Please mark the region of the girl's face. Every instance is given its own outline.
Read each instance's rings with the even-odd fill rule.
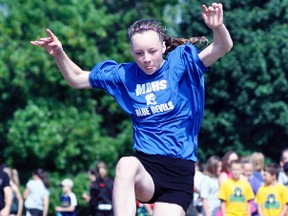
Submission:
[[[217,169],[217,173],[216,171],[217,175],[218,176],[219,176],[221,172],[222,168],[222,163],[220,160],[218,163]]]
[[[158,35],[155,31],[150,30],[141,33],[137,33],[131,37],[131,53],[135,60],[137,64],[147,75],[151,75],[161,68],[162,65],[164,61],[162,56],[166,49],[165,42],[161,42],[161,41]]]

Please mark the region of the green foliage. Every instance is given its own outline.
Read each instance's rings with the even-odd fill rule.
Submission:
[[[118,157],[114,149],[118,146],[113,144],[113,139],[105,138],[101,132],[100,125],[101,117],[89,110],[81,112],[74,107],[65,106],[54,101],[43,101],[29,101],[25,109],[15,111],[14,119],[9,122],[8,140],[10,144],[5,150],[6,154],[12,156],[10,159],[12,164],[20,166],[23,160],[27,162],[27,166],[33,166],[45,167],[52,170],[66,171],[74,173],[78,171],[87,169],[92,161],[99,160],[102,156],[110,154],[112,160]],[[53,161],[48,157],[53,155]],[[115,152],[113,157],[111,153]]]

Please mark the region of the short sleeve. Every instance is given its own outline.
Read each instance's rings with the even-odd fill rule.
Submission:
[[[31,180],[29,180],[26,185],[27,188],[31,190],[32,184],[33,184]]]
[[[227,196],[226,192],[227,194],[226,187],[226,182],[224,182],[220,187],[220,188],[219,192],[218,197],[220,200],[227,201]]]
[[[255,203],[257,204],[261,204],[263,202],[262,200],[263,194],[262,196],[263,192],[262,193],[263,189],[262,188],[264,187],[260,187],[258,191],[254,200]]]
[[[110,94],[114,95],[114,90],[118,88],[117,87],[119,84],[120,79],[118,74],[119,66],[116,62],[111,60],[107,60],[107,61],[102,62],[95,65],[91,71],[89,75],[89,82],[92,88],[98,88],[103,89],[110,93]]]
[[[249,201],[253,199],[254,199],[254,193],[252,189],[252,188],[248,182],[246,182],[248,190],[247,199],[247,201]]]
[[[195,46],[190,43],[187,43],[184,48],[183,55],[184,60],[186,60],[186,64],[191,71],[192,68],[195,72],[196,70],[198,74],[201,78],[202,74],[208,71],[208,68],[207,68],[199,57],[199,50]]]
[[[69,195],[71,200],[71,205],[73,206],[77,206],[77,199],[75,194],[74,193],[70,193]]]
[[[209,179],[207,178],[210,178],[205,175],[201,184],[200,189],[200,197],[203,198],[208,198],[209,194]]]

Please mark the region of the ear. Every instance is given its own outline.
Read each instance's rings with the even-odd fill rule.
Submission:
[[[165,41],[163,41],[162,48],[162,54],[164,54],[166,50],[166,45]]]

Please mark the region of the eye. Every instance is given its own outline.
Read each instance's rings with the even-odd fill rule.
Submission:
[[[143,52],[135,52],[135,55],[140,56],[144,55],[143,54]]]

